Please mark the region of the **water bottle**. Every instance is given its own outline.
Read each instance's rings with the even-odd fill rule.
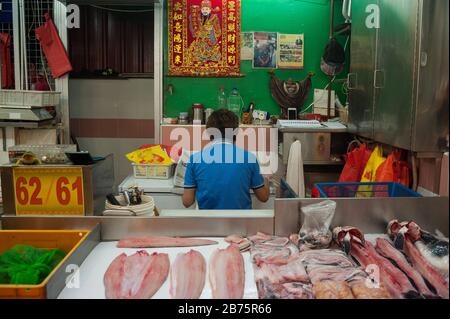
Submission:
[[[229,111],[231,111],[237,115],[240,120],[241,117],[241,112],[243,104],[243,100],[238,91],[237,88],[233,88],[227,100],[227,107]]]
[[[221,85],[218,96],[218,109],[223,109],[227,107],[227,100],[223,85],[222,87]]]

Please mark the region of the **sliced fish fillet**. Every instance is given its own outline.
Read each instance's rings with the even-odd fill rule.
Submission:
[[[198,299],[202,292],[205,284],[206,272],[206,263],[205,259],[201,253],[192,249],[187,253],[178,253],[172,265],[170,275],[170,294],[173,299]]]
[[[251,245],[251,241],[248,239],[235,234],[233,234],[228,236],[224,239],[226,243],[233,244],[237,244],[239,247],[241,252],[243,252],[249,250]]]
[[[315,284],[321,281],[329,280],[336,281],[349,281],[359,279],[366,278],[366,273],[360,269],[356,267],[347,267],[345,268],[332,265],[331,266],[325,265],[307,265],[307,272],[310,279],[311,283]]]
[[[434,254],[432,249],[431,249],[421,240],[419,240],[414,243],[416,247],[426,260],[448,280],[449,272],[449,255],[438,256]]]
[[[110,265],[104,275],[105,295],[107,299],[149,299],[157,292],[168,276],[170,264],[169,259],[167,254],[162,254],[154,253],[150,255],[145,251],[139,251],[129,257],[124,253],[116,257]]]
[[[304,267],[301,259],[297,256],[293,256],[287,260],[280,263],[272,263],[261,260],[256,262],[254,267],[255,271],[255,280],[266,278],[273,284],[295,282],[308,282],[309,278]]]
[[[351,255],[365,268],[370,265],[376,265],[379,270],[379,279],[390,293],[393,298],[402,299],[409,296],[414,297],[416,292],[406,275],[397,268],[388,260],[378,254],[370,243],[366,242],[364,246],[359,246],[361,245],[352,241]]]
[[[295,282],[280,284],[273,284],[266,278],[256,281],[257,290],[259,299],[313,299],[312,285],[308,283]]]
[[[408,262],[403,254],[399,251],[385,239],[379,238],[376,241],[376,249],[380,254],[389,259],[395,262],[398,267],[410,278],[412,279],[418,290],[422,295],[430,297],[434,295],[429,289],[420,273],[413,268]]]
[[[217,249],[212,254],[209,261],[209,279],[212,292],[212,297],[215,299],[242,299],[244,292],[245,279],[244,260],[237,245],[232,244],[225,249]]]
[[[443,298],[449,298],[449,284],[439,271],[434,268],[423,256],[408,237],[405,241],[405,252],[410,258],[414,268],[427,280],[436,290],[438,295]]]
[[[212,245],[217,244],[217,241],[209,240],[205,239],[189,238],[174,237],[158,236],[145,236],[147,237],[129,238],[123,239],[118,242],[117,247],[120,248],[152,248],[175,247],[188,247],[197,246]]]

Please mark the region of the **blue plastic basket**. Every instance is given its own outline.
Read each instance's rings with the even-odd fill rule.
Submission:
[[[330,198],[369,197],[422,197],[422,196],[401,184],[397,182],[369,182],[365,183],[316,183],[315,185],[320,194],[320,197],[326,198]]]

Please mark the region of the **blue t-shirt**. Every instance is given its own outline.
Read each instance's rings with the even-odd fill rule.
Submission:
[[[186,170],[184,184],[184,188],[196,188],[196,198],[200,209],[252,209],[252,204],[250,193],[250,189],[257,189],[264,186],[264,180],[260,172],[260,168],[256,158],[253,154],[243,149],[236,147],[233,143],[227,142],[216,142],[201,151],[191,155]]]

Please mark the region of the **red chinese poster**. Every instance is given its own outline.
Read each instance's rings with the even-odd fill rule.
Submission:
[[[240,0],[168,0],[168,16],[169,30],[168,38],[169,52],[168,56],[169,62],[169,75],[178,76],[219,77],[240,75]]]

